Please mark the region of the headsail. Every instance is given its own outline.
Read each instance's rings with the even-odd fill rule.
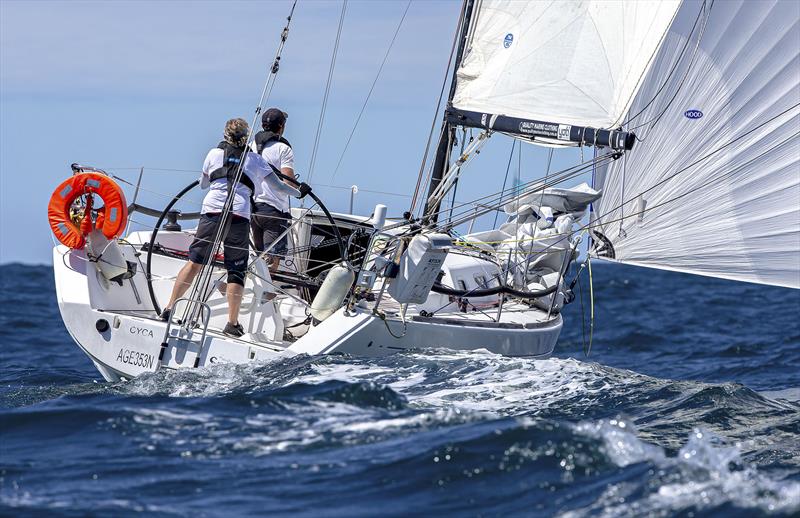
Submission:
[[[642,140],[625,157],[598,171],[594,186],[603,190],[603,197],[595,206],[595,229],[600,232],[596,254],[612,257],[618,261],[731,279],[800,288],[800,54],[800,5],[796,2],[698,1],[685,1],[628,114],[626,128],[635,130]]]
[[[466,117],[477,116],[486,127],[503,119],[512,119],[514,128],[502,127],[497,129],[570,141],[570,127],[617,128],[680,4],[679,0],[641,0],[637,1],[607,0],[524,2],[509,0],[484,0],[477,3],[465,56],[457,74],[457,85],[452,106]],[[551,127],[536,126],[536,121],[548,121]],[[591,137],[582,134],[585,143],[593,143],[593,131]]]

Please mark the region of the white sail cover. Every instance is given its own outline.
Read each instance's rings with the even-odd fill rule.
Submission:
[[[614,260],[723,278],[798,288],[800,284],[800,7],[799,1],[723,1],[709,2],[685,1],[631,108],[626,129],[633,129],[641,139],[625,157],[597,172],[594,188],[602,187],[603,197],[594,206],[595,225],[612,244]],[[608,246],[600,255],[610,253]]]
[[[528,2],[516,0],[478,0],[473,11],[472,25],[461,66],[457,72],[457,86],[452,103],[455,108],[475,112],[598,128],[612,128],[618,125],[680,4],[679,0],[557,0]]]

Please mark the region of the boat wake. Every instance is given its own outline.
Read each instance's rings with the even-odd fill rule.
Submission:
[[[324,506],[333,514],[352,515],[389,502],[410,513],[434,509],[468,514],[477,504],[494,513],[531,512],[569,516],[615,516],[681,513],[793,514],[800,511],[798,402],[767,397],[740,385],[669,381],[571,359],[530,360],[438,350],[374,359],[358,359],[341,356],[304,357],[253,365],[218,365],[202,369],[151,373],[126,383],[61,385],[44,394],[28,386],[4,393],[4,437],[9,454],[0,493],[4,508],[89,510],[86,502],[98,498],[108,511],[138,508],[163,512],[175,498],[163,487],[185,483],[199,491],[181,505],[204,513],[221,487],[256,488],[263,495],[304,488],[303,502],[270,497],[270,508],[283,513]],[[47,470],[20,465],[33,435],[60,441],[58,462]],[[132,478],[131,499],[102,503],[103,497],[81,482],[96,476],[113,485]],[[73,482],[45,492],[37,490],[54,471]],[[227,505],[232,512],[254,511],[252,504],[233,497]],[[90,463],[72,457],[86,454],[88,440],[99,456]],[[101,456],[113,444],[118,458]],[[358,493],[358,501],[342,496]],[[235,471],[235,483],[225,477]],[[149,469],[157,459],[160,470]]]

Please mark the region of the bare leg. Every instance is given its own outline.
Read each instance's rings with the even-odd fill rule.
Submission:
[[[187,262],[178,273],[169,302],[164,309],[171,309],[177,299],[179,299],[187,290],[203,265],[188,261]]]
[[[228,322],[232,324],[238,323],[238,318],[243,292],[243,286],[239,284],[229,282],[227,285],[228,316]]]

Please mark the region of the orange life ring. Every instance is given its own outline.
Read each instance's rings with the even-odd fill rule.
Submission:
[[[48,205],[48,218],[52,230],[61,243],[73,249],[82,249],[85,244],[85,239],[92,228],[91,216],[84,215],[83,221],[74,222],[70,213],[73,202],[80,196],[91,193],[101,197],[105,206],[99,210],[95,226],[99,230],[109,239],[115,239],[123,232],[127,223],[128,209],[124,193],[118,184],[106,175],[93,172],[78,173],[64,181],[53,192]],[[85,212],[91,213],[91,197],[89,197]]]

